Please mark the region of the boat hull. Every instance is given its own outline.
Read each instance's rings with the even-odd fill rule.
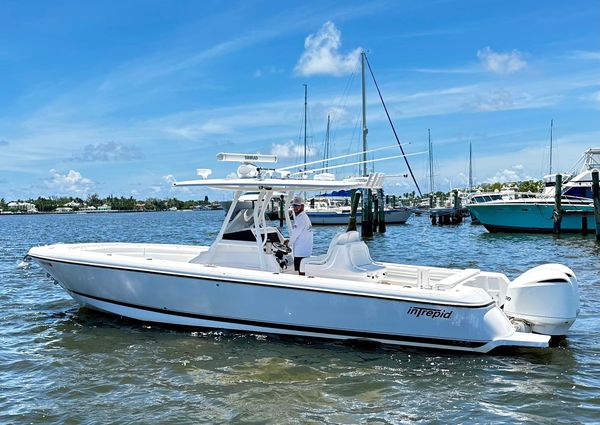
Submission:
[[[320,211],[306,211],[313,225],[347,225],[350,218],[350,212]],[[385,220],[386,224],[405,224],[412,214],[411,210],[407,208],[403,209],[385,210]],[[356,215],[357,224],[362,223],[362,215],[360,211]]]
[[[554,222],[553,217],[554,205],[550,203],[512,204],[506,204],[480,203],[482,204],[469,205],[468,208],[473,216],[490,232],[516,232],[549,233],[554,231]],[[589,205],[568,205],[569,213],[563,215],[561,222],[561,232],[582,232],[583,226],[582,216],[592,216],[588,221],[588,226],[592,228],[593,214],[593,207]]]
[[[276,277],[272,280],[243,279],[232,274],[222,267],[210,271],[210,276],[203,271],[214,267],[198,265],[198,273],[182,272],[169,268],[162,271],[143,269],[143,264],[126,267],[38,257],[32,254],[49,274],[81,305],[93,309],[142,321],[176,325],[337,339],[366,339],[388,344],[483,352],[505,345],[544,347],[548,346],[549,336],[517,333],[502,311],[492,302],[475,305],[446,304],[439,302],[426,302],[379,293],[366,293],[310,287],[298,282],[283,282]]]

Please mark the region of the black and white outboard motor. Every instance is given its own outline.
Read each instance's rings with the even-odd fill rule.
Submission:
[[[579,314],[580,303],[578,286],[576,277],[572,270],[561,264],[545,264],[529,270],[517,278],[508,285],[504,307],[504,312],[511,320],[517,331],[530,332],[553,336],[564,336]]]

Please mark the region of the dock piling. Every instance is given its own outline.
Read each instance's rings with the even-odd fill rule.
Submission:
[[[600,241],[600,195],[599,174],[597,170],[593,170],[592,173],[592,195],[594,206],[594,212],[596,235],[596,241]]]
[[[285,215],[284,206],[285,204],[283,195],[280,195],[279,204],[279,226],[282,227],[284,226],[284,221]]]
[[[360,200],[361,193],[354,189],[351,194],[351,211],[349,221],[347,228],[347,231],[356,231],[357,229],[356,220],[356,216],[358,207]]]
[[[555,234],[560,234],[561,229],[562,213],[562,203],[561,205],[562,197],[562,174],[556,174],[555,197],[555,206],[553,216],[554,221],[554,225],[553,229]]]
[[[373,232],[374,232],[378,229],[379,225],[379,210],[380,200],[378,190],[373,196],[373,212],[372,216],[373,226]]]
[[[362,222],[361,225],[361,235],[363,239],[373,237],[372,216],[372,189],[363,189],[364,193],[363,194]]]
[[[386,231],[385,214],[385,207],[389,198],[388,196],[384,196],[383,189],[379,189],[378,194],[380,195],[380,199],[381,199],[378,213],[379,215],[379,227],[378,231],[381,233],[385,233]]]

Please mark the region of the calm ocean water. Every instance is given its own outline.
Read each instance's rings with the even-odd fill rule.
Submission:
[[[451,267],[471,267],[504,272],[511,278],[540,263],[556,261],[571,267],[578,276],[582,299],[581,315],[564,342],[551,349],[482,355],[377,347],[351,347],[338,343],[212,331],[189,332],[140,324],[78,308],[77,304],[35,265],[23,270],[16,267],[31,246],[57,242],[117,241],[208,244],[218,232],[223,211],[196,212],[15,216],[0,216],[0,423],[226,423],[390,423],[421,422],[600,423],[600,247],[593,236],[488,234],[481,226],[432,227],[425,218],[413,217],[406,226],[388,226],[388,232],[369,242],[373,258],[380,260]],[[317,227],[315,254],[324,251],[331,236],[341,228]]]

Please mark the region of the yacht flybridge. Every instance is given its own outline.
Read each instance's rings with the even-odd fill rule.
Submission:
[[[579,313],[579,296],[576,276],[569,268],[558,264],[546,264],[531,269],[512,281],[500,273],[469,269],[461,270],[373,261],[367,246],[354,231],[336,234],[325,254],[304,259],[301,266],[305,276],[293,271],[290,251],[280,230],[267,224],[265,212],[275,191],[285,194],[286,212],[295,193],[337,189],[370,189],[381,187],[383,176],[379,174],[349,180],[311,179],[292,179],[284,173],[278,176],[276,170],[262,170],[253,164],[264,157],[240,155],[238,178],[197,180],[177,182],[175,186],[207,187],[234,191],[234,197],[220,232],[211,246],[116,243],[57,244],[31,248],[28,255],[34,259],[82,306],[146,322],[343,340],[364,339],[387,344],[483,352],[502,346],[548,347],[551,336],[565,335]],[[245,192],[259,193],[252,209],[235,209],[238,201]],[[292,221],[286,217],[287,231]],[[206,169],[198,172],[207,178]]]

